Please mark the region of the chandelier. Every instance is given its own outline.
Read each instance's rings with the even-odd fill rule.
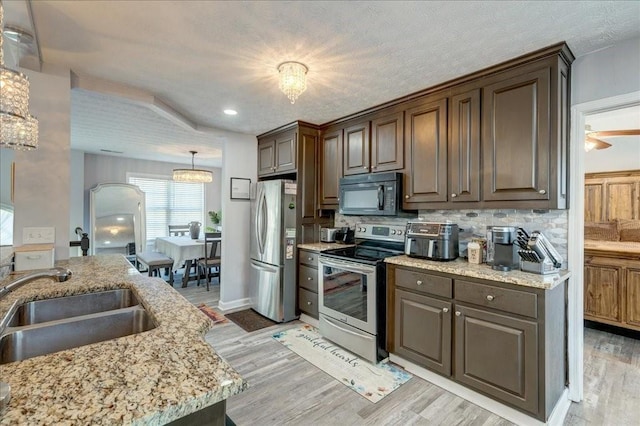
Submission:
[[[197,183],[208,183],[212,182],[212,172],[207,170],[199,169],[194,169],[194,157],[197,151],[189,151],[192,155],[192,169],[173,169],[173,180],[178,182]]]
[[[22,150],[29,150],[36,149],[38,144],[38,120],[30,114],[28,109],[29,99],[29,81],[25,75],[4,66],[3,45],[4,40],[3,25],[3,7],[0,1],[0,147],[4,147]]]
[[[277,68],[279,72],[279,89],[288,97],[292,104],[294,104],[300,94],[306,90],[306,75],[308,71],[308,67],[302,63],[290,61],[281,63]]]

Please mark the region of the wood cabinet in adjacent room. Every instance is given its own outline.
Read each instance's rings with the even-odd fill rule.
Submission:
[[[616,219],[640,219],[640,170],[590,173],[585,174],[585,222],[612,221]]]

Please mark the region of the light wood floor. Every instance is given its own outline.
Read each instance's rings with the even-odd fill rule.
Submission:
[[[206,336],[207,342],[248,381],[250,389],[227,400],[227,414],[238,426],[249,425],[454,425],[510,425],[511,423],[422,379],[415,377],[378,403],[374,405],[271,338],[275,331],[301,326],[299,321],[278,325],[251,333],[246,332],[232,322],[214,327]],[[640,424],[640,340],[585,328],[585,400],[580,404],[572,404],[564,425],[604,425],[619,426]],[[219,297],[219,285],[212,286],[210,292],[191,281],[188,288],[175,288],[194,304],[204,303],[216,308]]]

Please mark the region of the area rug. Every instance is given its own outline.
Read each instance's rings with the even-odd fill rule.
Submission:
[[[277,323],[265,317],[250,309],[248,309],[232,313],[226,314],[227,318],[248,332],[251,332],[277,324]]]
[[[201,304],[196,307],[211,319],[213,320],[214,326],[228,323],[227,318],[221,313],[217,312],[212,308],[209,307],[205,304]]]
[[[316,328],[309,325],[296,329],[291,329],[274,334],[273,338],[309,362],[322,370],[370,401],[376,403],[399,387],[413,376],[394,364],[382,362],[374,365],[345,350],[322,337]]]

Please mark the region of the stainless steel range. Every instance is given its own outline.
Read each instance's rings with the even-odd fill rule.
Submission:
[[[356,246],[323,251],[319,257],[319,330],[324,337],[369,361],[375,363],[388,356],[385,346],[386,334],[386,269],[384,258],[403,254],[405,227],[400,225],[366,224],[357,224],[355,230]]]

